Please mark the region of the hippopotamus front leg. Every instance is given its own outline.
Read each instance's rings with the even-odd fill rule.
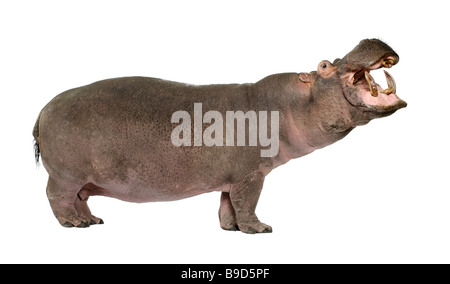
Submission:
[[[245,233],[267,233],[272,232],[272,227],[259,221],[255,213],[256,206],[263,186],[264,176],[261,172],[254,172],[237,183],[232,185],[229,193],[223,192],[221,198],[221,204],[219,212],[220,221],[222,229],[231,230],[238,229]]]
[[[222,192],[221,197],[219,212],[219,215],[220,225],[222,229],[232,231],[236,231],[238,228],[236,219],[236,215],[228,192]]]

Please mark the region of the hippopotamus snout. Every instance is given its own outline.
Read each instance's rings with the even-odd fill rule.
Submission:
[[[334,63],[338,66],[342,66],[343,70],[340,72],[346,72],[354,70],[358,70],[366,68],[373,65],[379,62],[387,65],[383,67],[391,68],[391,67],[399,62],[399,55],[389,46],[385,43],[377,39],[366,39],[361,41],[355,48],[341,59],[336,59]]]

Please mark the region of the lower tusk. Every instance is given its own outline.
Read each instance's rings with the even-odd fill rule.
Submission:
[[[378,91],[375,80],[373,78],[369,73],[370,72],[365,71],[365,77],[369,85],[370,91],[372,96],[374,97],[378,97]]]
[[[388,95],[392,93],[394,93],[394,92],[393,88],[389,87],[386,89],[379,92],[382,93],[383,93]]]
[[[393,78],[387,71],[383,70],[384,71],[388,86],[388,87],[385,91],[387,90],[391,92],[387,93],[386,94],[396,93],[396,84],[394,79]],[[384,93],[383,90],[382,92]]]

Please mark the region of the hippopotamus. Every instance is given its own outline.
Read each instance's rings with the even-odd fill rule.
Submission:
[[[399,56],[389,45],[377,39],[364,39],[346,55],[333,61],[322,60],[315,71],[309,72],[276,74],[268,76],[255,83],[195,85],[145,77],[128,77],[108,79],[66,91],[53,98],[40,112],[33,130],[36,163],[41,158],[49,177],[46,191],[53,213],[63,227],[82,227],[103,223],[102,219],[92,215],[87,203],[90,196],[105,196],[131,202],[173,201],[215,191],[221,192],[219,215],[220,227],[225,230],[239,230],[245,233],[272,233],[272,227],[259,221],[255,211],[265,178],[274,168],[338,141],[348,134],[357,126],[364,125],[373,119],[389,116],[408,104],[396,95],[396,85],[392,76],[385,71],[388,88],[384,89],[370,75],[371,70],[391,67],[399,62]]]

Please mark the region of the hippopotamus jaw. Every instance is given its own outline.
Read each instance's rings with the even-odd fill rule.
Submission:
[[[345,83],[344,90],[344,94],[349,102],[354,106],[363,107],[381,114],[392,113],[398,109],[406,107],[407,103],[398,97],[396,93],[396,84],[393,76],[384,70],[385,76],[389,87],[383,90],[380,85],[376,83],[372,76],[370,75],[370,71],[382,68],[390,68],[398,62],[398,56],[390,54],[387,54],[371,65],[352,70],[346,73],[341,77]]]

